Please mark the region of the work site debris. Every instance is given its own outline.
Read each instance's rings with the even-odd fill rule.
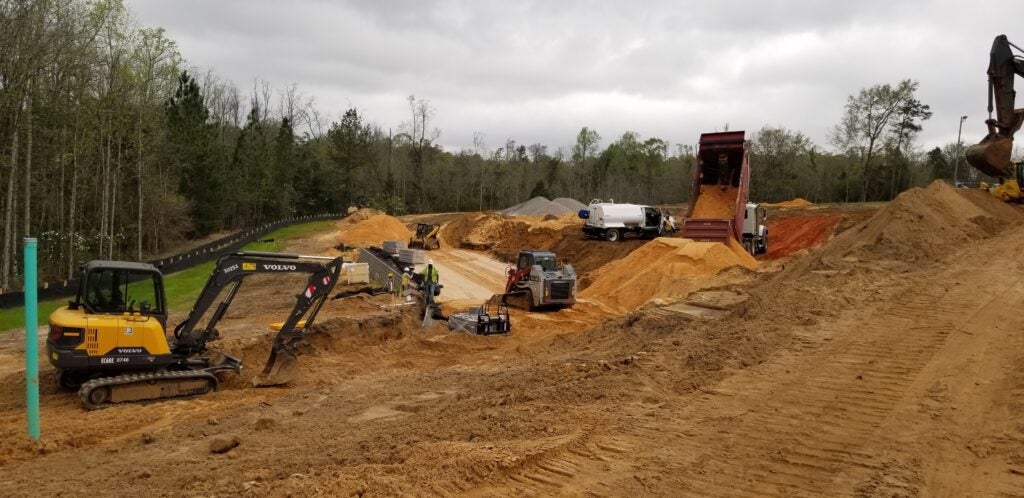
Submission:
[[[209,452],[216,454],[222,454],[227,452],[238,446],[240,443],[240,439],[236,436],[226,437],[228,436],[218,436],[211,439],[209,445]]]

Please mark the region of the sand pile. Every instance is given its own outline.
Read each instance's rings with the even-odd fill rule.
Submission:
[[[718,185],[706,185],[701,187],[701,192],[694,207],[692,217],[699,219],[726,219],[733,218],[735,212],[736,200],[738,193],[738,188],[734,187],[730,187],[723,191]]]
[[[384,214],[377,214],[369,217],[344,230],[338,239],[347,246],[380,246],[384,240],[399,240],[408,241],[412,234],[402,222],[395,218]]]
[[[559,216],[572,213],[576,213],[579,209],[573,209],[562,203],[549,200],[541,195],[524,202],[508,208],[499,213],[511,216],[543,216],[550,215]],[[567,200],[572,201],[572,199]]]
[[[955,189],[943,182],[937,181],[925,188],[916,188],[904,192],[864,223],[843,233],[821,249],[821,258],[854,258],[868,260],[888,259],[909,262],[930,262],[949,254],[956,248],[971,241],[992,236],[1008,225],[1024,221],[1024,211],[1001,202],[983,192],[964,189]]]
[[[345,220],[353,223],[361,221],[368,219],[373,216],[383,214],[383,213],[375,209],[369,208],[363,208],[354,212],[346,217]]]
[[[764,206],[773,207],[789,208],[792,207],[802,207],[809,206],[813,205],[813,203],[802,198],[797,198],[792,200],[776,203],[767,203],[763,204]]]
[[[740,266],[750,269],[757,267],[756,261],[741,248],[733,249],[718,243],[692,241],[687,239],[667,238],[658,238],[647,243],[621,259],[611,262],[597,271],[592,284],[580,293],[580,297],[600,301],[604,304],[624,310],[632,310],[640,307],[651,299],[684,296],[696,287],[699,277],[711,276],[726,268]]]

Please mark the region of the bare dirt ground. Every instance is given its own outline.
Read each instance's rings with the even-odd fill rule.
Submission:
[[[11,333],[0,344],[0,492],[4,496],[72,495],[251,496],[441,495],[880,496],[1024,496],[1024,340],[1014,319],[1024,298],[1023,264],[1016,255],[1024,249],[1024,213],[979,197],[936,187],[901,198],[860,224],[841,232],[820,248],[763,264],[757,271],[733,268],[698,280],[686,302],[718,301],[721,319],[695,319],[677,299],[654,300],[624,315],[597,301],[549,314],[515,312],[511,337],[479,337],[420,328],[415,312],[377,307],[389,298],[354,297],[332,301],[310,337],[316,350],[303,358],[301,376],[288,388],[248,388],[249,370],[214,394],[193,399],[83,411],[74,396],[43,382],[43,444],[30,444],[22,435],[19,338]],[[267,322],[289,306],[272,304],[291,291],[278,284],[255,283],[250,296],[230,315],[218,347],[241,355],[251,371],[261,365],[268,351]],[[446,250],[432,255],[452,281],[452,295],[474,297],[503,281],[502,264],[472,250]],[[240,445],[224,454],[210,453],[211,441],[235,437]]]

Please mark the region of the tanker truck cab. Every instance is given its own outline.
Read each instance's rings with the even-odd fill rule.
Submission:
[[[645,237],[655,237],[661,235],[666,229],[666,216],[660,209],[649,206],[632,204],[617,204],[613,202],[606,202],[596,199],[591,201],[587,208],[579,213],[580,217],[584,219],[583,232],[587,237],[607,240],[613,242],[623,240],[627,234],[635,234]]]
[[[766,208],[755,203],[746,203],[744,215],[742,236],[744,246],[750,254],[757,255],[766,253],[768,249],[768,231],[765,225],[766,215]]]

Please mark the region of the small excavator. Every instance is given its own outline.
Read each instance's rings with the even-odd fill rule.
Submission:
[[[216,327],[223,317],[246,277],[259,273],[267,274],[296,273],[309,275],[306,285],[296,296],[295,304],[285,321],[271,326],[278,330],[265,369],[253,380],[256,386],[280,385],[289,382],[296,374],[298,349],[305,344],[304,335],[337,282],[343,265],[341,258],[265,252],[236,252],[221,256],[187,317],[174,328],[172,340],[166,334],[168,313],[162,273],[151,264],[116,261],[91,261],[82,266],[77,296],[68,305],[53,312],[49,319],[50,331],[46,341],[48,359],[56,367],[58,384],[67,389],[77,389],[83,406],[88,409],[96,409],[118,403],[157,400],[206,394],[218,388],[219,379],[215,374],[228,371],[238,373],[242,367],[240,359],[207,349],[207,343],[220,337]],[[205,325],[201,325],[204,314],[217,304]]]
[[[1019,197],[1022,180],[1020,168],[1011,161],[1013,137],[1024,122],[1024,109],[1014,109],[1015,101],[1014,80],[1016,75],[1024,77],[1024,57],[1014,54],[1013,49],[1024,52],[1021,48],[1009,41],[1005,35],[1000,35],[995,38],[990,53],[990,63],[987,71],[988,77],[988,108],[989,118],[985,122],[988,128],[988,133],[981,142],[968,148],[965,154],[968,162],[982,173],[1004,180],[1008,186],[1015,187]],[[997,114],[994,120],[992,117],[993,108]]]

